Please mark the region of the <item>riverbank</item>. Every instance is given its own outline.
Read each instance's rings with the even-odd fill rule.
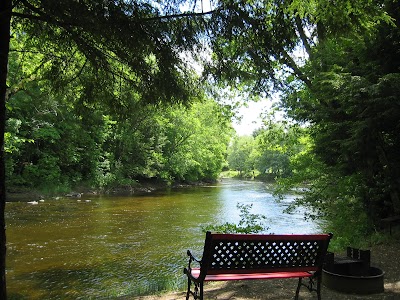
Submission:
[[[253,281],[220,282],[205,284],[205,299],[231,300],[250,300],[259,299],[278,300],[293,299],[297,283],[297,279],[287,279],[283,280]],[[371,265],[380,268],[385,272],[384,281],[384,285],[385,289],[384,293],[368,295],[357,295],[340,293],[329,289],[323,286],[322,289],[322,299],[327,300],[396,300],[400,299],[400,260],[398,260],[398,252],[400,248],[400,241],[394,241],[387,244],[374,245],[370,248],[371,252]],[[121,300],[172,300],[185,299],[185,292],[176,292],[164,294],[136,297],[125,297],[119,299]],[[302,287],[300,294],[300,300],[307,300],[316,299],[316,294],[308,292],[306,288]]]
[[[53,191],[41,191],[33,189],[23,188],[10,188],[6,195],[8,202],[21,201],[36,201],[42,199],[65,197],[78,197],[98,195],[112,195],[119,196],[142,195],[160,190],[164,190],[168,188],[179,188],[208,185],[216,182],[206,182],[202,181],[196,182],[179,182],[169,183],[165,181],[157,180],[143,180],[132,185],[122,185],[105,189],[97,189],[86,186],[82,186],[66,191],[61,192]]]

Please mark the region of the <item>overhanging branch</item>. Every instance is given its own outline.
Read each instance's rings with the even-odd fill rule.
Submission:
[[[139,19],[139,20],[144,21],[150,21],[167,19],[171,19],[187,17],[201,17],[206,15],[210,15],[214,13],[220,11],[218,10],[212,10],[210,11],[198,13],[190,12],[186,13],[169,15],[161,16],[156,17]]]
[[[285,64],[292,69],[296,76],[301,80],[310,88],[311,88],[312,84],[310,80],[300,69],[296,63],[293,59],[286,51],[282,51],[282,53],[284,61]]]
[[[21,2],[24,6],[36,14],[29,14],[16,12],[12,12],[12,16],[28,19],[41,21],[49,23],[54,23],[61,26],[73,26],[80,27],[83,25],[90,25],[94,22],[68,22],[56,20],[45,12],[34,6],[26,0],[21,0]],[[213,14],[219,10],[212,10],[205,12],[189,12],[177,14],[149,17],[141,18],[137,18],[130,21],[137,23],[155,21],[159,21],[163,20],[184,18],[195,17],[201,17]]]
[[[311,47],[308,41],[308,39],[304,31],[301,20],[299,16],[296,16],[295,19],[296,26],[303,44],[309,56],[311,56]]]

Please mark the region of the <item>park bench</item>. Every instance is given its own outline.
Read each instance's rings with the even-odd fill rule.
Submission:
[[[188,284],[186,300],[192,295],[195,299],[203,300],[203,286],[205,281],[222,281],[239,280],[268,279],[299,278],[295,298],[298,299],[299,292],[302,285],[307,287],[309,291],[317,291],[318,299],[321,300],[321,277],[324,260],[332,234],[302,235],[278,235],[256,234],[223,234],[207,232],[204,247],[202,259],[197,259],[188,249],[189,262],[183,273],[187,274]],[[305,285],[301,279],[309,277],[309,282]],[[194,291],[190,288],[194,283]],[[192,264],[200,265],[193,268]]]

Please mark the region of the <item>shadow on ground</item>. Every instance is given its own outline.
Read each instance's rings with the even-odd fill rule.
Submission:
[[[285,300],[294,299],[297,283],[297,279],[287,279],[283,280],[270,280],[264,281],[260,280],[252,281],[220,282],[205,283],[204,299],[233,300]],[[322,300],[400,300],[400,262],[398,255],[400,247],[400,243],[396,243],[379,245],[371,247],[371,265],[382,269],[385,273],[384,279],[385,289],[384,293],[365,295],[359,295],[339,293],[322,286]],[[185,299],[186,292],[178,292],[167,294],[138,297],[131,297],[119,298],[122,300],[130,300],[134,299],[141,300],[172,300]],[[302,287],[300,294],[299,300],[317,300],[316,292],[310,293],[306,288]]]

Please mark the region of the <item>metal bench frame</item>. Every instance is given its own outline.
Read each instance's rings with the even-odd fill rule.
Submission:
[[[294,300],[298,298],[299,292],[302,285],[307,287],[309,291],[317,292],[318,300],[321,300],[321,281],[322,269],[325,257],[332,234],[298,235],[239,234],[223,234],[207,232],[204,247],[202,259],[198,259],[188,250],[189,261],[188,266],[183,272],[187,275],[188,285],[186,299],[188,300],[191,294],[196,299],[203,300],[203,287],[205,281],[222,281],[239,280],[299,278]],[[305,285],[302,281],[303,278],[309,278],[309,282]],[[200,267],[192,267],[192,263],[198,263]],[[194,290],[190,289],[193,282]]]

